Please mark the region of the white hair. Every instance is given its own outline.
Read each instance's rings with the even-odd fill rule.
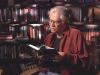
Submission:
[[[50,16],[53,12],[56,12],[60,14],[60,18],[62,21],[67,20],[69,15],[68,16],[68,11],[66,7],[64,6],[56,6],[52,8],[51,8],[49,12],[49,18]]]

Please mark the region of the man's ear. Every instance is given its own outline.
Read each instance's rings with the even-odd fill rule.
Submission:
[[[68,20],[65,20],[64,23],[67,24],[68,24]]]

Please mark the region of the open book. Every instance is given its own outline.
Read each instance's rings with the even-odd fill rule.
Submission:
[[[50,48],[50,47],[43,45],[39,47],[41,48],[39,48],[36,46],[29,44],[28,46],[32,48],[33,50],[37,51],[39,55],[44,55],[48,54],[53,55],[59,55],[59,54],[54,48]]]

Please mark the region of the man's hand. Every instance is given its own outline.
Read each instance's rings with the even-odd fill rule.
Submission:
[[[39,56],[40,60],[43,61],[47,61],[51,59],[50,55],[46,54],[48,55],[43,55]]]
[[[64,58],[65,54],[64,52],[59,52],[58,51],[59,55],[55,55],[55,60],[52,61],[56,62],[62,62]]]

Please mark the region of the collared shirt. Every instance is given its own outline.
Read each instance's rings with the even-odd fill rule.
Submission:
[[[63,38],[61,40],[59,48],[59,52],[65,52],[65,56],[64,59],[60,65],[61,73],[63,75],[81,75],[85,73],[86,72],[86,68],[87,64],[86,66],[88,59],[88,55],[87,46],[83,36],[82,35],[82,34],[79,30],[72,28],[69,26],[64,30],[63,34]],[[48,35],[44,41],[44,44],[50,47],[52,47],[53,43],[55,39],[55,36],[57,36],[53,33],[52,33],[48,34]]]

